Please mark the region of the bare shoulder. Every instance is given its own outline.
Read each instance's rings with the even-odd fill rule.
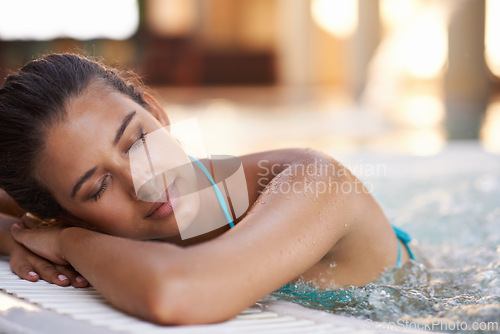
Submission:
[[[298,165],[304,165],[317,163],[338,164],[333,158],[322,152],[309,148],[290,148],[286,149],[280,149],[260,152],[244,155],[239,157],[243,166],[248,187],[249,194],[249,198],[253,199],[252,204],[258,196],[271,180],[287,168]]]

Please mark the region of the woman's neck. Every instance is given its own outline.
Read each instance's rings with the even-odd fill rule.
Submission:
[[[204,242],[216,238],[231,228],[227,223],[225,217],[221,214],[222,208],[211,183],[201,169],[193,163],[193,167],[195,171],[198,182],[199,189],[198,193],[200,197],[200,207],[197,215],[193,220],[191,224],[196,224],[199,226],[208,222],[209,217],[220,216],[216,219],[224,219],[224,222],[221,221],[221,227],[214,229],[210,231],[194,237],[183,239],[180,234],[175,236],[165,238],[160,240],[183,246],[187,246]],[[211,171],[209,159],[198,160],[206,167],[208,171]]]

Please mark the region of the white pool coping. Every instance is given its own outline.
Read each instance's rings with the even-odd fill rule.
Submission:
[[[190,326],[158,326],[128,315],[114,308],[93,288],[78,289],[71,287],[60,287],[43,281],[33,282],[22,280],[11,272],[7,257],[0,257],[0,294],[0,333],[14,333],[18,334],[71,332],[73,334],[87,333],[91,332],[96,334],[115,333],[254,333],[417,333],[424,332],[398,328],[394,330],[386,324],[358,319],[305,308],[295,304],[278,300],[270,295],[231,320],[218,324]]]

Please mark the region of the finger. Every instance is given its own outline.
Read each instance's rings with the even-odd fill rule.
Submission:
[[[72,268],[73,267],[67,266],[58,265],[54,267],[69,279],[71,283],[70,284],[76,288],[83,288],[88,286],[88,282],[85,278]]]
[[[29,243],[31,230],[27,229],[26,229],[22,227],[16,223],[12,225],[10,229],[11,235],[17,242],[25,246],[25,248],[28,241]]]
[[[11,271],[16,274],[22,279],[29,280],[27,281],[35,282],[39,280],[39,276],[35,271],[35,269],[30,263],[26,262],[25,263],[19,264],[15,264],[11,263]]]
[[[20,243],[22,243],[23,239],[25,238],[25,234],[26,232],[24,228],[19,225],[19,224],[16,223],[11,225],[10,231],[13,238]]]
[[[49,262],[44,261],[40,261],[35,266],[36,271],[42,279],[48,282],[61,286],[67,286],[70,284],[70,280],[67,276],[56,269],[55,265]]]

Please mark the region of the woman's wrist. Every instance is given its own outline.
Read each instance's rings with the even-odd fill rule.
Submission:
[[[63,229],[62,229],[59,235],[57,242],[59,253],[63,260],[68,262],[69,250],[74,249],[75,241],[76,239],[80,239],[83,237],[81,233],[87,230],[77,227],[68,227]]]

